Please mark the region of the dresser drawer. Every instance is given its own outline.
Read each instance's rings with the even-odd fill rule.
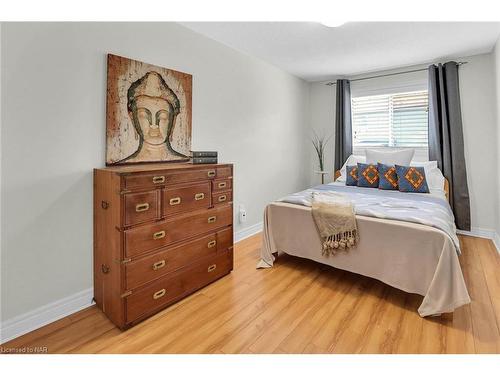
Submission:
[[[220,255],[208,258],[189,268],[181,270],[173,275],[163,277],[145,287],[132,292],[126,299],[126,318],[127,322],[131,322],[162,308],[171,303],[204,286],[230,272],[232,268],[232,251],[226,251]]]
[[[218,167],[217,170],[217,178],[223,178],[232,177],[232,167],[230,166],[225,166],[221,167]]]
[[[128,190],[132,189],[143,188],[153,188],[159,186],[164,186],[166,182],[166,173],[161,171],[156,172],[158,173],[138,173],[127,175],[123,177],[123,184],[124,188]]]
[[[126,278],[126,289],[129,290],[156,279],[183,267],[190,266],[206,256],[216,255],[218,248],[217,239],[217,235],[214,233],[192,241],[183,245],[159,251],[153,254],[135,261],[126,264],[125,268]],[[224,246],[225,239],[221,245]]]
[[[131,229],[125,231],[125,254],[127,258],[132,258],[142,253],[157,249],[179,241],[185,240],[196,235],[207,233],[232,224],[232,205],[211,209],[195,214],[179,216],[178,218],[168,219],[165,222],[153,224]]]
[[[160,201],[159,196],[160,192],[157,190],[154,191],[135,193],[124,194],[124,225],[128,226],[160,218]]]
[[[228,204],[226,203],[232,202],[232,192],[230,191],[226,191],[228,192],[224,192],[216,193],[212,194],[212,199],[213,205]]]
[[[158,309],[163,307],[185,293],[183,287],[183,280],[179,277],[168,277],[168,276],[157,281],[146,287],[132,293],[130,296],[126,297],[126,321],[131,322]]]
[[[216,170],[213,166],[197,170],[193,170],[178,172],[174,171],[167,173],[167,183],[173,184],[176,183],[181,183],[202,180],[210,180],[216,178]]]
[[[208,209],[210,206],[210,196],[211,190],[210,181],[200,183],[192,184],[188,186],[167,187],[164,192],[164,216],[168,216],[182,212],[192,211],[205,208]]]
[[[232,187],[232,179],[220,179],[212,181],[212,190],[213,192],[224,191],[230,190]]]
[[[136,173],[124,176],[124,189],[149,188],[159,186],[163,186],[166,184],[172,184],[189,182],[201,180],[210,180],[215,178],[217,174],[215,167],[207,167],[207,168],[188,170],[179,170],[159,171],[155,173],[148,173],[144,174],[140,173]]]
[[[184,276],[181,276],[183,288],[187,292],[191,292],[200,288],[228,273],[233,269],[233,250],[227,250],[217,255],[216,257],[212,257],[202,261],[196,265],[184,272]]]
[[[217,251],[219,253],[233,247],[233,228],[231,225],[231,227],[218,231],[216,235]]]

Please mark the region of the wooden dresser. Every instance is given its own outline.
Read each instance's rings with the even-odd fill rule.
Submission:
[[[94,297],[97,305],[120,329],[125,329],[148,317],[228,273],[233,269],[233,215],[232,202],[233,172],[231,164],[202,165],[161,163],[141,165],[112,167],[94,170]]]

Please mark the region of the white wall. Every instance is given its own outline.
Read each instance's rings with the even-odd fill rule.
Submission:
[[[480,231],[494,231],[496,222],[496,208],[498,204],[498,193],[495,182],[497,178],[493,165],[497,165],[496,145],[496,119],[494,73],[493,58],[492,54],[486,54],[462,58],[469,64],[461,66],[459,72],[462,113],[464,132],[465,150],[471,206],[471,225],[473,230]]]
[[[326,147],[324,169],[333,173],[326,176],[324,181],[333,179],[334,159],[334,152],[335,110],[335,86],[329,86],[322,84],[311,84],[310,93],[310,129],[309,138],[311,138],[314,130],[318,135],[331,136],[331,137]],[[310,141],[308,145],[311,158],[311,166],[309,175],[311,187],[317,185],[321,182],[321,176],[314,171],[319,170],[319,165],[317,155]]]
[[[496,214],[497,212],[496,233],[496,240],[497,248],[500,248],[500,37],[495,45],[494,52],[495,84],[496,92],[495,98],[496,114],[496,147],[497,157],[496,161],[497,171],[497,186],[496,184],[497,199]]]
[[[190,73],[193,77],[193,149],[217,149],[221,162],[234,162],[235,184],[235,207],[244,202],[248,212],[248,220],[244,227],[235,220],[235,230],[239,231],[260,222],[265,204],[285,194],[303,189],[308,185],[309,151],[307,141],[307,108],[309,101],[309,84],[259,60],[240,53],[176,24],[168,23],[72,23],[9,23],[3,25],[1,37],[2,107],[2,204],[2,312],[4,321],[92,286],[92,168],[105,166],[105,121],[106,53],[112,53]]]
[[[471,202],[471,218],[473,229],[480,230],[493,231],[497,223],[498,192],[496,184],[491,182],[497,179],[497,173],[491,165],[498,165],[496,151],[498,146],[494,81],[492,77],[494,73],[494,60],[492,54],[484,54],[457,59],[457,61],[468,61],[469,63],[460,67],[460,86],[465,146],[465,153],[467,166],[469,190]],[[329,86],[325,86],[325,82],[311,83],[311,118],[310,125],[314,129],[334,130],[334,114],[333,105],[328,105],[335,102],[335,90]],[[349,77],[351,79],[416,69],[425,68],[428,64],[380,72],[373,72],[369,74]],[[374,87],[389,83],[386,77],[362,81],[363,85],[357,89],[369,90],[370,84]],[[420,78],[413,74],[408,78],[403,75],[394,76],[391,80],[393,85],[398,80],[414,83]],[[318,183],[311,174],[311,183]]]
[[[2,118],[2,58],[2,24],[0,21],[0,171],[1,172],[2,157],[1,138]],[[2,234],[2,216],[0,215],[0,322],[2,322],[2,301],[1,297],[2,283],[3,278],[2,277],[2,260],[1,256],[2,252],[2,240],[1,242]],[[2,201],[1,197],[2,193],[2,176],[0,172],[0,212],[1,214],[2,206]]]

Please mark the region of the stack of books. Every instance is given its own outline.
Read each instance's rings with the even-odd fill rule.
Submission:
[[[216,151],[191,151],[191,156],[193,165],[194,164],[217,164],[218,162],[218,152]]]

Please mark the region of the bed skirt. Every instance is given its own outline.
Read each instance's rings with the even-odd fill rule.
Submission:
[[[275,260],[274,254],[284,253],[313,260],[337,268],[374,278],[406,292],[418,294],[424,297],[418,311],[421,317],[450,312],[463,305],[470,303],[470,299],[454,245],[448,235],[438,229],[420,224],[361,216],[357,216],[358,229],[360,240],[355,248],[329,256],[322,256],[321,242],[309,207],[277,202],[268,205],[265,209],[261,260],[256,268],[271,268]]]

